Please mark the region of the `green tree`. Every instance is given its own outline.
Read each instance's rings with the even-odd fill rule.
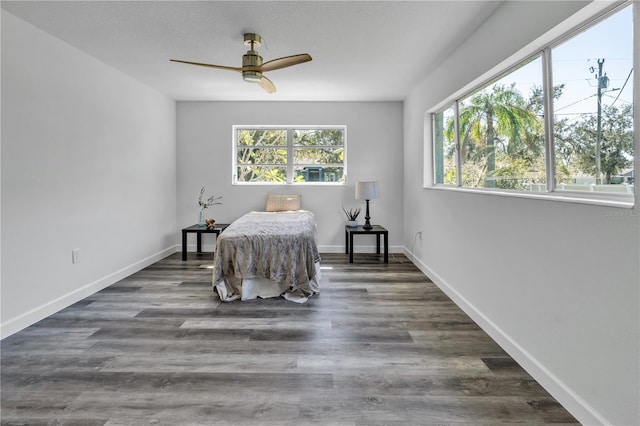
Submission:
[[[556,129],[555,137],[557,158],[562,162],[564,174],[559,177],[559,181],[579,175],[596,176],[596,158],[597,118],[595,114],[585,115],[575,122],[569,125],[565,120],[563,127]],[[601,170],[604,175],[604,184],[612,184],[612,177],[633,164],[633,112],[632,105],[627,104],[619,108],[615,106],[603,106],[602,111],[601,156]]]
[[[484,186],[511,189],[528,189],[528,183],[538,183],[546,181],[544,154],[544,102],[542,86],[534,86],[528,98],[523,97],[516,89],[514,84],[507,86],[498,84],[479,92],[460,102],[459,122],[460,126],[460,151],[463,185],[473,187]],[[556,178],[558,182],[573,182],[576,176],[584,175],[593,177],[596,173],[597,115],[585,114],[576,119],[561,118],[554,120],[554,144],[556,159]],[[602,106],[602,117],[600,167],[606,184],[613,183],[612,178],[633,164],[634,157],[633,138],[633,105],[627,104],[622,106]],[[442,141],[443,158],[453,159],[454,121],[451,117],[444,126]],[[444,183],[455,183],[455,166],[449,165],[454,172],[442,175]],[[553,100],[562,97],[564,85],[554,86]]]
[[[283,182],[286,178],[286,174],[287,152],[286,131],[279,129],[253,129],[251,130],[239,130],[237,137],[237,179],[241,182],[259,181],[264,182]]]
[[[517,174],[525,173],[534,162],[539,162],[543,151],[543,122],[531,105],[515,87],[515,83],[509,86],[495,85],[476,94],[467,101],[461,102],[459,117],[461,146],[460,153],[463,164],[463,181],[466,174],[469,186],[480,186],[483,179],[486,187],[501,187],[512,188],[517,185],[501,179],[499,185],[496,184],[496,176],[513,176],[514,159],[528,159],[523,167],[518,167]],[[453,125],[451,121],[445,133],[453,135]],[[496,168],[497,160],[505,166]]]

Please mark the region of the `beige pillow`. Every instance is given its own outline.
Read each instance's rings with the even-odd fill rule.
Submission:
[[[300,210],[301,199],[301,195],[268,194],[267,193],[266,211],[268,212],[285,211]]]

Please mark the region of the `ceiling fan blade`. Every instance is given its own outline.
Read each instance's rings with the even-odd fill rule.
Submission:
[[[174,59],[170,59],[170,61],[181,63],[212,68],[228,70],[233,71],[242,72],[242,68],[240,67],[234,67],[218,65],[202,63],[187,61]]]
[[[272,93],[276,92],[276,90],[275,86],[272,81],[263,75],[258,83],[265,91],[271,94]]]
[[[306,54],[301,54],[284,57],[272,60],[264,63],[257,68],[258,71],[263,72],[271,71],[307,62],[312,60],[311,55],[304,53]]]

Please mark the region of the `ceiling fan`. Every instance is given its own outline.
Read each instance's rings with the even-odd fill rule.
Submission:
[[[278,58],[264,63],[262,58],[255,49],[261,46],[261,36],[254,33],[246,33],[244,36],[244,45],[250,48],[243,56],[242,61],[242,67],[236,67],[194,62],[175,59],[170,59],[170,61],[225,70],[236,71],[242,73],[243,79],[248,82],[257,83],[268,93],[274,93],[276,89],[272,81],[267,78],[263,73],[307,62],[312,60],[311,56],[305,53]]]

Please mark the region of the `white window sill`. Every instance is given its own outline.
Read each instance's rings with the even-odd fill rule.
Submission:
[[[602,206],[632,209],[634,208],[634,194],[613,194],[599,193],[595,194],[590,192],[588,197],[584,193],[577,191],[568,191],[546,192],[542,193],[534,192],[526,192],[498,190],[483,188],[466,188],[443,185],[436,185],[438,186],[426,187],[424,189],[435,190],[439,190],[479,194],[497,196],[522,198],[575,203]]]

